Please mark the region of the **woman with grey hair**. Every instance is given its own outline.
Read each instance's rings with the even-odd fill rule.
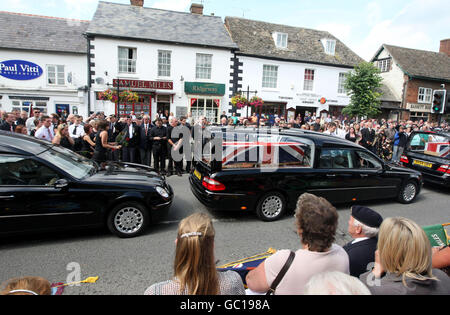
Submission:
[[[306,285],[305,288],[305,295],[371,295],[370,290],[366,287],[362,281],[357,278],[338,271],[334,271],[332,272],[327,272],[318,274],[312,277]]]

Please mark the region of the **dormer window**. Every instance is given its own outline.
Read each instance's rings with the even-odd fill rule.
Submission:
[[[325,53],[331,55],[335,55],[335,53],[336,41],[332,39],[323,39],[321,40],[325,50]]]
[[[284,33],[279,33],[277,32],[273,34],[274,41],[277,48],[286,49],[288,44],[288,34]]]

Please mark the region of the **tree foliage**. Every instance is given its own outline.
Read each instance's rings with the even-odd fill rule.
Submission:
[[[380,92],[381,83],[383,79],[380,75],[380,70],[371,63],[369,62],[362,62],[355,67],[354,70],[346,74],[345,88],[350,98],[350,104],[343,109],[343,114],[353,117],[366,117],[371,118],[376,116],[381,112],[380,107],[381,102],[380,99],[381,94]]]

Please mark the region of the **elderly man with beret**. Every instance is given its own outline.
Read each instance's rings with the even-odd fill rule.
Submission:
[[[378,234],[379,228],[383,220],[380,214],[369,208],[356,205],[351,208],[352,212],[348,224],[348,232],[351,236],[354,239],[343,247],[349,256],[350,270],[350,275],[357,277],[368,270],[369,264],[375,261],[375,252],[377,248]]]

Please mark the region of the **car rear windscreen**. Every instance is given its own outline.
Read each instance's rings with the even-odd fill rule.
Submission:
[[[408,147],[409,150],[416,153],[421,153],[426,155],[438,157],[448,159],[450,159],[450,137],[443,135],[434,134],[430,133],[415,133],[410,137]]]

